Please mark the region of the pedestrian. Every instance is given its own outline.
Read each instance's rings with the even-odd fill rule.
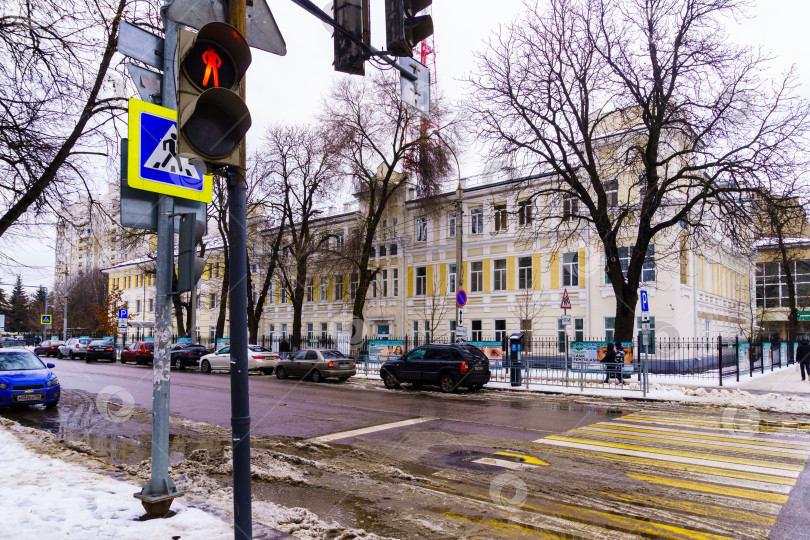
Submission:
[[[286,335],[279,344],[279,349],[280,357],[282,358],[286,358],[291,349],[289,343],[286,339]]]
[[[617,357],[613,342],[607,342],[607,349],[601,361],[604,365],[605,363],[606,377],[603,383],[608,383],[611,377],[611,376],[615,375],[616,359]]]
[[[616,353],[616,377],[623,385],[624,383],[623,364],[625,363],[624,358],[625,352],[621,342],[616,341],[615,345]]]
[[[803,339],[798,346],[796,352],[797,361],[799,362],[800,366],[801,377],[803,381],[810,377],[810,341]]]

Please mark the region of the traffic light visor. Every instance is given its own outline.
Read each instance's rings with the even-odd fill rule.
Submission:
[[[215,88],[235,89],[242,79],[252,60],[250,49],[244,37],[234,28],[226,23],[214,22],[206,25],[195,36],[193,44],[184,54],[182,61],[182,67],[188,80],[200,90]]]
[[[183,134],[193,148],[204,160],[220,158],[232,152],[239,144],[251,125],[251,117],[247,106],[238,95],[224,88],[213,88],[203,92],[194,102],[183,110],[181,114],[180,123],[183,127]]]

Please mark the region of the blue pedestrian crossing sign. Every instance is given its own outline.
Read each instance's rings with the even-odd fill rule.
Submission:
[[[649,312],[648,295],[646,290],[640,290],[641,311],[644,312]]]
[[[42,314],[41,317],[41,324],[44,325],[48,325],[52,324],[52,316],[47,314]]]
[[[118,309],[118,318],[120,319],[124,319],[128,318],[128,309],[124,308],[120,308],[122,309]]]
[[[177,111],[135,99],[129,99],[128,128],[129,147],[128,151],[127,178],[128,185],[134,188],[207,203],[212,202],[212,175],[203,175],[198,168],[187,159],[177,154]]]

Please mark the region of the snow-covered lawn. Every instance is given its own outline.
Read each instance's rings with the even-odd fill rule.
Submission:
[[[233,538],[232,525],[199,509],[187,507],[179,498],[171,507],[177,514],[169,519],[138,520],[145,513],[139,501],[132,496],[143,487],[129,482],[113,479],[59,459],[38,454],[28,448],[9,430],[0,425],[0,469],[3,474],[3,486],[0,490],[0,507],[2,514],[0,521],[0,538],[65,538],[168,539],[178,536],[185,540],[196,539],[211,540]]]

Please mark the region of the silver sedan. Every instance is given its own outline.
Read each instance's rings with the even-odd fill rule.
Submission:
[[[290,376],[310,377],[313,382],[320,382],[326,378],[335,377],[343,381],[356,374],[355,364],[354,360],[344,355],[340,351],[332,350],[304,349],[287,358],[278,361],[276,365],[276,375],[280,380]]]

